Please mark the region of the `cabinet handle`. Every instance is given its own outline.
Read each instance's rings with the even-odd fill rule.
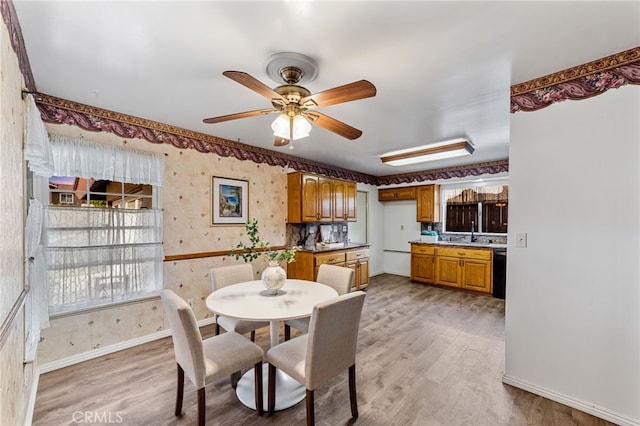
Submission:
[[[458,255],[460,256],[464,256],[467,254],[463,252],[458,252]]]

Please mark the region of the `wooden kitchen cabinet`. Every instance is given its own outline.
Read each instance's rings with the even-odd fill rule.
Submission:
[[[424,186],[420,186],[416,188],[416,202],[417,222],[440,222],[440,189],[439,185],[426,185]]]
[[[436,259],[436,284],[456,287],[488,293],[492,293],[492,261],[493,251],[490,249],[477,249],[446,247],[438,247]]]
[[[416,198],[416,194],[415,187],[397,187],[399,188],[394,188],[378,189],[378,200],[382,202],[383,201],[393,201],[412,200]]]
[[[357,187],[356,182],[339,180],[333,180],[333,218],[337,221],[341,220],[346,221],[356,221],[356,205]]]
[[[441,246],[434,244],[411,244],[411,281],[454,287],[486,293],[492,293],[492,268],[493,250],[488,248],[476,248]]]
[[[323,176],[299,172],[294,172],[287,175],[288,215],[289,223],[319,222],[356,221],[356,183],[342,180],[333,179]]]
[[[413,244],[411,248],[411,268],[410,279],[413,281],[425,283],[435,283],[435,247],[431,246]]]
[[[369,250],[366,246],[362,248],[342,249],[323,252],[300,251],[296,253],[296,261],[287,265],[287,277],[294,279],[302,279],[312,281],[316,280],[320,265],[327,264],[352,268],[354,271],[354,282],[353,289],[357,290],[365,288],[369,285]]]
[[[354,279],[353,290],[361,290],[369,286],[369,249],[357,249],[346,252],[346,266],[354,270]]]

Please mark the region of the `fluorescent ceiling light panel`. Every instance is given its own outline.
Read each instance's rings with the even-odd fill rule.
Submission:
[[[407,149],[390,152],[380,156],[382,162],[388,165],[395,166],[400,166],[463,156],[470,155],[474,152],[474,146],[466,139],[461,138]]]

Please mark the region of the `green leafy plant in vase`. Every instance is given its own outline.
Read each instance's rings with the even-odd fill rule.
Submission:
[[[263,283],[268,290],[270,294],[277,294],[279,289],[283,286],[286,280],[286,271],[280,265],[281,262],[285,262],[290,263],[295,261],[295,255],[296,251],[300,250],[302,246],[294,246],[285,250],[276,250],[272,249],[270,243],[260,238],[259,233],[258,219],[249,219],[245,225],[246,234],[249,238],[249,246],[241,241],[236,246],[229,254],[236,259],[242,258],[245,262],[250,262],[255,260],[262,256],[268,261],[268,265],[262,273],[262,279]]]

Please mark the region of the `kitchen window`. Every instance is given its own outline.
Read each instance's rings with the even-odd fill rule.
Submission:
[[[478,182],[441,186],[444,232],[466,232],[487,233],[506,234],[508,227],[508,182],[504,181],[495,181],[485,184]]]

